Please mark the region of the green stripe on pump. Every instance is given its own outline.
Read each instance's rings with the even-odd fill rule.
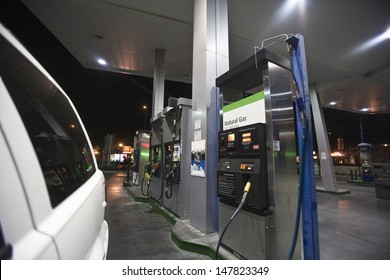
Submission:
[[[230,104],[223,107],[223,112],[225,113],[238,108],[255,102],[260,100],[264,99],[264,91],[261,91],[250,96],[235,102]]]

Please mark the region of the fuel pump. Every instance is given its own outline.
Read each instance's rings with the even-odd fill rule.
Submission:
[[[176,107],[167,112],[165,115],[168,125],[172,127],[172,138],[171,143],[166,143],[165,146],[166,147],[165,154],[165,196],[168,200],[172,197],[173,193],[173,189],[174,185],[179,183],[180,179],[180,160],[181,132],[181,128],[177,129],[177,125],[181,118],[182,112],[183,110],[181,105]],[[178,134],[178,140],[176,138]]]
[[[132,184],[133,186],[137,186],[138,185],[139,169],[139,149],[135,149],[134,152],[133,166],[132,167],[133,173]]]
[[[191,145],[191,137],[189,128],[191,127],[191,112],[192,100],[184,98],[170,98],[168,101],[168,107],[164,109],[164,113],[165,123],[163,136],[164,148],[164,187],[163,206],[179,218],[183,219],[188,217],[189,201],[189,196],[190,192],[189,187],[190,171],[191,153],[190,149]]]
[[[161,165],[162,151],[161,146],[155,146],[154,148],[153,146],[152,156],[151,167],[151,171],[150,176],[154,178],[156,178],[157,179],[152,182],[156,181],[155,190],[154,194],[160,193],[157,195],[159,196],[153,196],[153,197],[156,201],[160,201],[162,197],[163,191],[161,186],[162,178]],[[153,180],[149,180],[150,183]]]
[[[261,49],[249,58],[216,79],[221,100],[218,167],[217,178],[217,191],[220,203],[220,239],[217,246],[217,254],[221,246],[243,259],[301,259],[301,250],[294,249],[301,246],[301,231],[303,231],[304,243],[303,250],[307,259],[319,259],[318,240],[318,230],[315,193],[314,170],[312,159],[312,144],[310,114],[310,101],[308,94],[306,67],[304,56],[303,39],[300,35],[291,36],[281,35],[286,37],[290,52],[290,60],[265,48]],[[299,175],[296,160],[298,146],[300,160]],[[250,192],[244,189],[245,181],[252,185]],[[301,212],[304,223],[301,228],[300,221]]]
[[[144,177],[142,178],[141,185],[141,193],[145,196],[149,197],[150,193],[150,187],[152,168],[152,162],[149,162],[148,164],[144,166]],[[144,182],[146,178],[147,184],[147,188],[145,193],[144,186]]]
[[[134,151],[134,155],[132,169],[132,186],[137,185],[144,180],[144,175],[142,169],[150,160],[149,158],[150,148],[150,131],[146,130],[137,131],[134,137],[134,145],[133,143]]]
[[[173,188],[175,184],[179,184],[180,180],[180,145],[177,143],[172,143],[172,145],[167,145],[166,147],[165,162],[165,195],[166,199],[170,199],[172,197],[173,193]],[[173,151],[172,149],[173,146]]]
[[[152,178],[149,182],[149,189],[150,187],[149,197],[157,201],[162,202],[163,190],[163,167],[164,152],[163,135],[164,131],[165,119],[162,113],[160,113],[154,117],[151,123],[152,132],[150,140],[150,149],[151,147],[150,159],[152,171],[150,174]]]
[[[142,178],[141,185],[141,193],[145,196],[149,197],[150,195],[150,184],[155,173],[159,168],[159,164],[153,164],[153,161],[149,161],[144,167],[144,177]],[[145,178],[147,182],[146,185],[146,190],[145,192],[144,185],[144,180]]]
[[[217,194],[219,198],[219,234],[218,251],[220,246],[243,259],[287,259],[295,224],[294,219],[298,194],[297,185],[297,176],[295,130],[290,65],[288,59],[265,48],[216,79],[221,101],[221,106],[217,175]],[[243,191],[248,181],[252,185],[249,192]],[[296,250],[294,258],[300,259],[300,251]],[[300,245],[299,232],[296,244]],[[245,193],[246,203],[243,199]]]

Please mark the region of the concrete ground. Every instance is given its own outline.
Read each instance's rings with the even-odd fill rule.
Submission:
[[[354,184],[347,183],[347,178],[338,178],[339,188],[350,190],[350,194],[336,194],[317,192],[320,250],[321,259],[326,260],[390,260],[390,200],[378,199],[375,194],[374,185]],[[188,236],[198,236],[197,240],[204,240],[208,238],[190,227],[189,223],[178,223],[174,226],[162,215],[147,203],[143,202],[137,202],[130,196],[122,184],[125,178],[125,174],[119,173],[105,173],[107,184],[107,200],[106,219],[110,227],[110,237],[108,253],[108,259],[115,260],[166,259],[170,260],[193,259],[211,259],[204,255],[190,252],[179,249],[171,238],[172,233],[186,231]],[[212,244],[218,239],[218,234],[212,234],[209,239]],[[134,187],[132,190],[139,196],[140,191]],[[317,179],[317,186],[321,186],[321,181]]]
[[[380,199],[376,197],[374,185],[354,184],[346,183],[346,181],[338,181],[339,188],[351,190],[350,194],[341,195],[317,192],[318,215],[320,244],[321,259],[336,260],[390,260],[390,200]]]
[[[128,194],[122,185],[125,175],[120,173],[114,174],[105,172],[105,176],[107,181],[107,205],[105,218],[109,225],[110,235],[107,260],[151,260],[155,259],[178,260],[194,259],[199,260],[209,259],[208,257],[179,249],[171,239],[171,233],[172,225],[163,217],[147,204],[142,202],[135,202]]]

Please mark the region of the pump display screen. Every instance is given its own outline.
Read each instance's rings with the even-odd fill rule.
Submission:
[[[230,148],[234,148],[235,144],[235,133],[231,133],[229,134],[228,135],[228,149]]]
[[[159,147],[154,147],[153,154],[153,163],[156,164],[160,161],[160,153],[159,149],[160,151]]]
[[[252,133],[250,132],[246,132],[248,133],[243,133],[242,136],[242,144],[244,145],[248,145],[252,143],[252,137],[251,139]]]
[[[263,132],[259,129],[263,129],[263,127],[253,126],[249,126],[251,127],[247,127],[238,129],[237,133],[238,137],[237,142],[240,143],[239,148],[238,148],[240,152],[255,152],[255,151],[260,149],[262,143],[260,143],[261,139],[260,134],[261,136]]]
[[[239,155],[258,154],[266,148],[265,143],[265,124],[258,124],[244,127],[241,127],[221,132],[219,135],[219,155]]]

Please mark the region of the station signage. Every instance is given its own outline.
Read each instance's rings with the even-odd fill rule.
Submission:
[[[252,95],[223,107],[223,130],[226,130],[258,123],[265,123],[265,106],[264,91],[262,91]]]

